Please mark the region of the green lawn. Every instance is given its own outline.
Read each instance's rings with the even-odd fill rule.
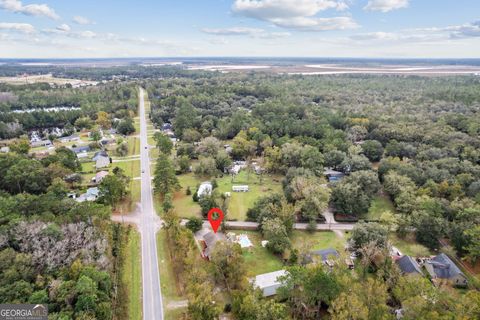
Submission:
[[[131,197],[133,204],[133,206],[136,202],[140,202],[141,194],[141,180],[131,180],[130,185]]]
[[[247,174],[246,170],[242,170],[233,182],[231,176],[227,175],[221,178],[217,178],[218,188],[218,193],[230,192],[231,196],[229,202],[229,206],[227,219],[232,220],[245,220],[247,210],[252,207],[256,199],[275,192],[281,192],[282,189],[279,177],[274,176],[264,175],[262,184],[260,185],[259,176],[254,173]],[[181,187],[181,190],[175,193],[174,200],[174,204],[178,214],[182,217],[200,216],[200,206],[192,200],[192,196],[186,196],[186,190],[188,186],[193,194],[201,182],[206,181],[211,181],[211,179],[204,179],[198,178],[192,173],[178,176]],[[232,192],[232,185],[242,185],[245,184],[249,185],[249,192]]]
[[[135,155],[139,155],[140,153],[140,140],[138,137],[130,136],[126,138],[126,140],[128,144],[128,156]]]
[[[130,177],[132,178],[139,177],[140,175],[140,160],[138,159],[136,160],[117,162],[115,162],[111,164],[111,169],[118,167],[124,170],[125,174]]]
[[[136,131],[136,133],[139,133],[140,131],[140,119],[139,117],[135,117],[134,120],[134,127]]]
[[[311,233],[304,231],[294,230],[291,238],[292,244],[296,249],[318,250],[330,248],[333,248],[340,252],[343,252],[346,240],[338,236],[334,232],[330,231],[323,231]]]
[[[281,260],[270,252],[265,248],[261,246],[261,240],[263,240],[260,232],[254,231],[236,231],[232,233],[239,234],[247,234],[252,243],[255,247],[248,249],[243,249],[243,254],[247,268],[247,276],[252,277],[259,274],[271,272],[283,269],[283,264]]]
[[[391,200],[386,196],[381,196],[379,195],[374,198],[370,206],[369,210],[367,214],[364,218],[370,220],[379,220],[381,216],[385,211],[389,211],[393,213],[395,213],[396,212],[393,204]]]
[[[170,257],[168,253],[167,235],[164,230],[160,230],[157,234],[157,247],[159,268],[161,283],[161,287],[163,299],[163,303],[165,307],[170,301],[175,301],[187,299],[185,297],[181,297],[178,291],[175,278],[175,274]]]
[[[409,255],[414,257],[421,256],[427,256],[436,254],[424,246],[416,242],[413,234],[407,235],[408,236],[404,239],[399,238],[396,234],[392,233],[389,236],[391,245],[395,246],[400,250],[403,255]]]
[[[141,261],[140,234],[135,229],[131,228],[130,230],[128,244],[127,244],[124,269],[122,276],[122,280],[128,291],[128,299],[129,297],[128,305],[129,315],[128,319],[133,320],[142,319],[142,286]]]

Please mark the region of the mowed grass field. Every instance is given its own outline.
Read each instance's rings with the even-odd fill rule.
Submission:
[[[373,200],[371,204],[368,212],[364,218],[370,220],[379,220],[381,216],[384,212],[390,211],[392,213],[396,213],[395,207],[394,206],[391,200],[385,195],[377,195]]]
[[[252,207],[255,201],[259,198],[266,195],[282,191],[281,180],[279,176],[264,175],[262,184],[260,182],[260,177],[254,173],[248,173],[243,169],[232,181],[232,176],[226,175],[216,179],[218,186],[217,191],[221,194],[229,191],[231,195],[229,202],[228,213],[225,219],[232,220],[237,220],[242,221],[246,219],[247,210]],[[212,181],[212,179],[204,179],[197,177],[191,173],[178,176],[181,188],[174,196],[174,205],[180,217],[188,218],[196,216],[200,217],[200,206],[194,202],[191,195],[186,195],[186,190],[189,187],[193,195],[196,191],[199,184],[205,181]],[[249,185],[249,192],[232,192],[232,185]]]
[[[261,246],[262,236],[259,231],[232,231],[237,235],[242,234],[246,234],[249,238],[253,245],[253,247],[248,249],[243,249],[243,254],[247,268],[247,276],[251,277],[255,276],[259,274],[271,272],[283,269],[283,264],[279,257],[276,256],[270,252],[265,248]]]
[[[247,249],[243,249],[243,255],[247,269],[247,276],[252,277],[261,274],[275,271],[283,269],[284,265],[280,257],[273,254],[265,248],[261,246],[261,242],[263,239],[261,233],[257,231],[228,231],[237,235],[242,234],[247,234],[254,247]],[[339,253],[343,252],[346,241],[345,238],[341,238],[333,232],[328,231],[322,232],[309,233],[305,231],[294,230],[291,236],[292,247],[299,250],[308,250],[308,251],[332,248],[336,249]]]
[[[124,268],[122,276],[122,280],[128,291],[128,306],[129,314],[128,319],[133,320],[138,320],[142,319],[142,285],[141,262],[140,234],[133,228],[130,228],[129,236],[124,263]]]
[[[306,231],[294,230],[291,237],[291,241],[294,248],[298,249],[319,250],[325,249],[332,248],[336,249],[339,253],[344,251],[346,242],[346,238],[342,238],[335,233],[331,231],[322,231],[318,232],[310,233]]]

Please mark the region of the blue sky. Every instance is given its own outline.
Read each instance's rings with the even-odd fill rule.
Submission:
[[[76,1],[54,0],[0,0],[0,58],[70,58],[95,57],[244,56],[371,57],[478,58],[480,53],[480,0],[253,0],[88,0]]]

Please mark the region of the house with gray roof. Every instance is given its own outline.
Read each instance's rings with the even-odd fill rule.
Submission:
[[[456,286],[467,286],[468,280],[464,273],[460,270],[446,254],[441,253],[425,263],[425,267],[431,278],[434,283],[439,281],[439,279],[448,280],[452,284]]]
[[[91,150],[90,146],[86,145],[87,146],[80,146],[73,148],[70,149],[77,154],[81,153],[88,152]]]
[[[415,259],[409,256],[405,255],[395,261],[397,264],[403,275],[423,275],[421,268]]]

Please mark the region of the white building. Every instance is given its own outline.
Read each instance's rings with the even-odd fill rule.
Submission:
[[[258,275],[253,279],[250,280],[254,286],[262,290],[263,296],[266,297],[272,296],[276,294],[278,288],[282,286],[282,283],[277,279],[287,274],[286,270],[280,270],[268,273]]]
[[[110,159],[109,157],[101,156],[97,158],[95,166],[97,170],[98,169],[99,169],[107,167],[110,165]]]
[[[200,197],[210,195],[213,189],[211,182],[207,181],[206,182],[202,182],[198,189],[197,193],[198,197]]]
[[[248,192],[249,190],[249,186],[247,185],[235,185],[237,186],[232,186],[232,191],[237,192]]]

